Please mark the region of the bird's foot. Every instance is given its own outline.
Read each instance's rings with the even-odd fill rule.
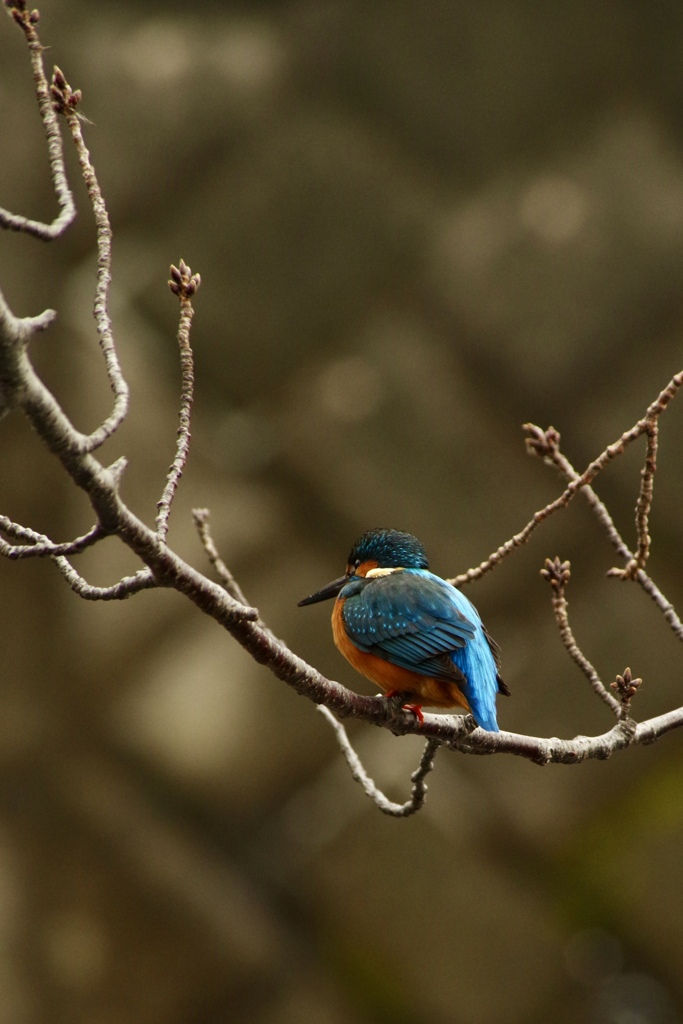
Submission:
[[[424,716],[422,710],[422,706],[418,704],[411,703],[403,705],[403,709],[410,711],[414,714],[418,721],[420,725],[424,725]]]
[[[401,705],[403,709],[412,712],[415,716],[420,724],[424,724],[424,717],[421,705],[414,703],[406,703]],[[386,699],[394,698],[401,695],[401,691],[393,690],[385,692]]]

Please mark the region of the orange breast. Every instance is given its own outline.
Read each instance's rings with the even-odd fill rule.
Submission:
[[[374,655],[360,650],[350,641],[347,635],[342,614],[344,599],[337,599],[332,614],[332,625],[334,641],[338,649],[352,666],[360,673],[386,691],[405,692],[415,698],[415,703],[426,706],[448,708],[459,706],[470,711],[467,700],[457,684],[440,680],[406,669]]]

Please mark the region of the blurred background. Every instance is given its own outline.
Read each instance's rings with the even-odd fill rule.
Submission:
[[[128,421],[103,454],[129,457],[123,497],[150,523],[175,445],[180,380],[168,267],[182,256],[203,278],[193,333],[197,386],[191,456],[171,518],[170,543],[192,564],[208,572],[189,512],[208,505],[217,544],[250,599],[292,648],[331,677],[370,693],[333,647],[326,605],[297,610],[296,601],[342,572],[352,543],[364,529],[382,524],[417,533],[442,576],[475,566],[560,491],[556,473],[524,454],[522,422],[558,427],[566,454],[579,469],[630,426],[683,363],[683,10],[678,2],[388,1],[292,0],[213,4],[45,1],[41,30],[47,54],[84,93],[86,133],[116,234],[111,312],[133,401]],[[309,1019],[330,1024],[528,1024],[584,1020],[598,1024],[672,1024],[683,1019],[683,735],[577,767],[540,767],[509,757],[476,758],[440,752],[425,810],[405,822],[384,818],[352,781],[324,719],[177,594],[149,592],[117,605],[80,602],[49,563],[1,563],[0,1024],[288,1024]],[[645,680],[633,714],[642,719],[680,705],[681,648],[642,591],[604,576],[616,559],[599,526],[578,501],[535,533],[533,542],[468,591],[500,646],[511,699],[498,701],[502,728],[543,736],[603,733],[612,719],[562,649],[540,570],[547,556],[571,559],[570,616],[577,639],[607,684],[628,665]],[[39,370],[82,430],[94,429],[111,407],[92,320],[95,256],[92,218],[71,150],[67,153],[80,214],[68,236],[51,246],[9,233],[0,238],[0,285],[17,316],[57,308],[59,324],[32,347]],[[8,18],[0,21],[0,204],[49,221],[56,214],[23,38]],[[1,423],[0,507],[9,516],[63,541],[92,525],[87,504],[49,460],[19,414]],[[652,522],[652,575],[680,608],[683,411],[677,400],[663,419]],[[422,743],[358,725],[349,729],[367,768],[393,799],[406,799]],[[606,471],[597,486],[630,544],[643,444]],[[77,562],[90,582],[105,585],[138,567],[119,545],[107,541]]]

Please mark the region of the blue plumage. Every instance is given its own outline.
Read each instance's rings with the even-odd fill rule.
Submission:
[[[332,597],[337,598],[332,619],[335,643],[355,668],[389,692],[406,692],[420,701],[410,705],[420,717],[422,705],[442,707],[464,706],[470,709],[479,726],[489,731],[497,731],[496,694],[509,692],[499,675],[498,649],[485,630],[476,608],[457,588],[429,571],[426,553],[420,541],[409,534],[385,529],[366,532],[353,547],[345,575],[299,603],[308,604]]]

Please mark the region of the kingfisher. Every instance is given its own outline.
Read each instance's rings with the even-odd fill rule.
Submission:
[[[300,607],[336,597],[331,619],[335,646],[356,670],[381,687],[387,697],[403,694],[410,700],[405,705],[423,723],[422,706],[442,708],[462,707],[472,714],[479,727],[497,733],[496,694],[510,695],[500,675],[499,648],[489,636],[474,605],[450,583],[431,572],[423,544],[411,534],[390,529],[372,529],[361,536],[351,549],[345,574],[298,603]]]

